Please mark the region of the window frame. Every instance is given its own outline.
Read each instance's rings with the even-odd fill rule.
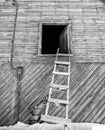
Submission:
[[[72,22],[68,21],[70,22],[66,21],[68,22],[53,22],[49,21],[45,22],[47,21],[42,21],[41,23],[40,21],[39,28],[39,37],[38,50],[38,56],[55,56],[57,54],[42,54],[42,37],[43,33],[42,35],[42,29],[43,25],[50,25],[48,26],[53,25],[62,25],[60,26],[64,25],[67,26]]]

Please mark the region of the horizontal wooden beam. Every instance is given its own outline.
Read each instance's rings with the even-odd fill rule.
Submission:
[[[58,75],[63,75],[68,76],[70,74],[66,72],[60,72],[54,71],[53,74]]]
[[[67,105],[69,104],[69,101],[65,100],[55,99],[53,98],[51,98],[47,101],[51,102],[55,102],[54,103]]]
[[[70,125],[71,121],[71,119],[69,119],[57,117],[46,115],[41,115],[41,120],[49,123],[59,124]]]
[[[68,56],[66,57],[71,56],[75,56],[72,54],[68,54],[60,53],[56,55],[61,56]]]
[[[63,62],[65,61],[55,61],[55,64],[66,65],[70,65],[70,62],[65,62],[67,61]]]
[[[63,90],[65,91],[70,88],[69,87],[68,85],[62,85],[54,84],[49,85],[53,88]]]

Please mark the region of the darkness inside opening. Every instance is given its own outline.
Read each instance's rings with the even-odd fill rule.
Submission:
[[[67,25],[42,25],[42,52],[40,53],[45,54],[56,54],[57,50],[57,49],[59,46],[59,38],[61,33],[64,29],[66,26]]]

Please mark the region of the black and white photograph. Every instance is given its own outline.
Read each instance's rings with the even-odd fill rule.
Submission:
[[[0,0],[0,130],[105,130],[105,0]]]

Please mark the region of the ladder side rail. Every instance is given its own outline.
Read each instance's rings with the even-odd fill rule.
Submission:
[[[56,61],[58,60],[59,48],[57,50],[55,62]]]
[[[49,101],[48,101],[46,107],[45,114],[46,115],[48,115],[49,105]],[[49,91],[48,100],[52,97],[51,96],[52,92],[52,88],[51,85]],[[54,80],[55,75],[52,75],[52,79],[51,84],[55,81]],[[54,70],[53,71],[57,70],[56,69],[56,63],[54,66]]]
[[[71,65],[69,65],[68,68],[68,74],[69,72],[68,79],[68,85],[70,88],[70,69]],[[69,107],[69,103],[68,106],[66,106],[66,119],[68,119]],[[67,92],[67,101],[69,102],[69,90],[71,89],[68,89]],[[69,63],[70,61],[70,55],[69,57]]]

